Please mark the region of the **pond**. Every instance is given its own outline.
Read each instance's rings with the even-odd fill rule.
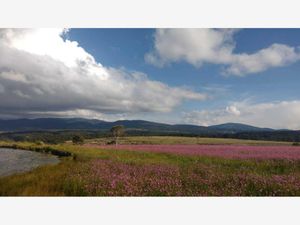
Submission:
[[[44,165],[55,164],[59,163],[59,160],[57,156],[53,156],[53,155],[35,152],[30,151],[13,149],[7,148],[0,148],[0,177],[5,176],[11,175],[17,173],[29,171],[37,167]]]

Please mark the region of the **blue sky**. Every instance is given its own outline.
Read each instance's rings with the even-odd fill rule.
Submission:
[[[212,94],[216,95],[215,99],[203,102],[192,101],[186,103],[181,106],[181,110],[195,110],[212,109],[222,107],[226,107],[230,102],[241,101],[249,98],[256,103],[265,102],[300,100],[300,92],[298,88],[300,81],[299,70],[300,72],[300,63],[294,63],[291,65],[281,67],[273,68],[244,77],[230,76],[230,77],[222,75],[222,69],[223,65],[216,65],[207,63],[200,68],[197,68],[186,62],[180,62],[169,65],[162,68],[154,66],[145,61],[144,55],[153,48],[153,41],[155,33],[155,29],[72,29],[69,34],[70,39],[77,41],[100,62],[107,66],[116,67],[125,67],[130,70],[134,70],[141,71],[147,74],[149,78],[163,82],[173,86],[187,86],[195,91],[204,91],[208,89],[212,89]],[[300,41],[300,29],[243,29],[234,35],[236,45],[234,53],[252,53],[276,43],[292,46],[298,46]]]
[[[7,54],[20,57],[22,63],[26,59],[27,65],[17,65],[12,61],[0,61],[0,76],[2,80],[0,88],[0,98],[9,96],[13,100],[18,103],[18,107],[10,103],[0,111],[2,118],[10,115],[18,117],[37,117],[52,116],[85,117],[109,120],[122,119],[142,119],[170,123],[185,123],[203,125],[231,122],[240,122],[262,127],[300,129],[300,92],[298,87],[300,82],[300,48],[300,29],[157,29],[84,29],[54,30],[48,29],[36,30],[3,29],[0,44]],[[11,93],[7,91],[10,87]],[[59,92],[61,97],[57,98]]]
[[[220,105],[226,105],[228,101],[235,101],[241,98],[250,97],[254,98],[258,101],[295,100],[300,99],[300,92],[297,88],[300,82],[300,63],[295,63],[284,67],[274,68],[245,77],[230,77],[224,76],[221,74],[223,65],[215,65],[207,63],[200,68],[195,68],[194,66],[184,62],[175,63],[162,68],[153,66],[145,61],[144,55],[153,48],[153,41],[155,29],[72,29],[69,33],[69,38],[78,42],[100,62],[104,65],[112,67],[120,68],[124,67],[129,70],[137,71],[141,71],[147,74],[149,78],[163,82],[173,86],[188,86],[196,91],[200,91],[206,88],[227,88],[228,92],[222,101],[216,101]],[[298,46],[300,42],[300,29],[243,29],[235,35],[236,44],[235,53],[251,53],[267,47],[274,43],[279,43],[294,46]],[[198,109],[198,104],[196,101],[191,107]],[[211,104],[217,106],[214,102],[206,102],[205,105]]]

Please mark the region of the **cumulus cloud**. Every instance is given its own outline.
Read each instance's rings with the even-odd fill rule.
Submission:
[[[226,70],[227,73],[237,75],[241,75],[249,73],[255,73],[263,71],[273,67],[278,67],[288,65],[297,61],[300,60],[300,53],[296,48],[281,44],[274,44],[269,47],[258,51],[258,52],[251,54],[233,54],[229,66]]]
[[[201,125],[212,125],[226,123],[231,122],[235,122],[248,124],[260,127],[267,127],[279,129],[285,128],[292,129],[300,129],[300,101],[283,101],[279,102],[259,103],[252,103],[248,101],[236,102],[224,108],[209,110],[205,110],[195,111],[184,113],[184,122]]]
[[[299,48],[289,46],[275,43],[268,47],[251,54],[245,53],[234,53],[235,45],[234,34],[240,30],[228,29],[159,29],[155,31],[154,40],[154,50],[145,55],[145,60],[149,63],[159,66],[174,62],[184,61],[198,67],[202,66],[205,63],[220,64],[225,65],[224,73],[230,75],[236,75],[241,76],[248,74],[261,72],[273,67],[281,67],[295,62],[300,60],[300,55]]]
[[[233,105],[228,106],[226,107],[226,111],[227,113],[232,115],[239,116],[241,113],[237,107]]]
[[[75,41],[71,41],[63,37],[68,30],[60,29],[0,29],[0,115],[35,115],[46,111],[51,113],[70,112],[89,115],[89,113],[101,113],[146,112],[168,112],[185,100],[204,100],[206,95],[179,87],[171,87],[163,83],[149,79],[146,74],[119,69],[106,67],[99,63]]]
[[[234,30],[220,29],[221,30],[209,29],[158,29],[155,34],[154,47],[154,52],[146,54],[146,60],[151,63],[158,65],[162,65],[171,62],[175,62],[183,60],[196,66],[200,66],[206,62],[211,62],[222,63],[229,62],[231,53],[234,47],[234,43],[232,37]]]

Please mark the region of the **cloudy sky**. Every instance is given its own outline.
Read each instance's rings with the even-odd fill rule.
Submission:
[[[202,125],[210,125],[231,122],[244,123],[261,127],[300,129],[300,29],[0,29],[0,118],[72,117],[94,118],[107,120],[128,119],[142,119],[170,123],[184,123]]]

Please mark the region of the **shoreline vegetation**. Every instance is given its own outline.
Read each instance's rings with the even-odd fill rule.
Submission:
[[[28,172],[0,178],[0,196],[7,196],[300,196],[300,161],[296,159],[236,159],[198,155],[180,155],[169,153],[121,150],[113,149],[108,144],[106,148],[100,149],[95,147],[83,145],[75,145],[68,143],[53,145],[48,145],[39,143],[19,142],[0,142],[0,147],[14,148],[47,153],[61,156],[60,164],[43,166]],[[191,143],[191,139],[164,137],[165,142],[156,137],[131,137],[129,138],[120,138],[120,144],[131,141],[131,144],[159,143],[166,144],[180,144]],[[230,144],[226,139],[225,145],[241,144],[244,140],[231,140]],[[214,139],[200,139],[197,143],[210,144]],[[93,143],[101,144],[103,140],[85,140],[86,144]],[[244,145],[260,145],[267,144],[255,141],[248,142]],[[222,140],[215,139],[215,143],[221,144]],[[277,142],[267,143],[275,146]]]
[[[41,146],[41,144],[29,143],[28,141],[28,143],[6,142],[0,142],[0,148],[9,148],[23,150],[33,151],[41,153],[45,153],[50,154],[61,157],[65,157],[74,156],[72,153],[66,151],[58,150],[54,148],[49,145]]]

